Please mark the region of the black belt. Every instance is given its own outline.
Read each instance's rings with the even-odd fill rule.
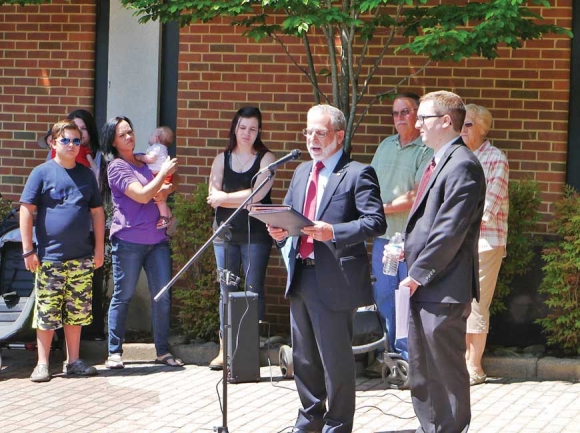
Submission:
[[[304,259],[298,258],[296,260],[297,265],[299,265],[305,267],[310,267],[315,266],[315,259],[308,258]]]

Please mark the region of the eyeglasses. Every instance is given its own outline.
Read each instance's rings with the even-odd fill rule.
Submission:
[[[395,118],[399,116],[404,117],[408,116],[410,113],[416,111],[416,109],[404,109],[400,111],[393,111],[392,113],[392,117]]]
[[[72,142],[75,146],[79,146],[81,143],[81,139],[79,138],[75,138],[71,140],[70,138],[62,138],[57,140],[55,140],[61,143],[62,145],[66,146],[70,144],[72,140]]]
[[[328,133],[332,131],[325,130],[313,129],[302,129],[302,134],[306,137],[313,135],[313,134],[320,138],[325,138],[328,134]]]
[[[439,118],[444,116],[446,115],[417,115],[417,122],[415,122],[422,126],[424,124],[426,119],[433,118]]]
[[[471,128],[474,125],[473,122],[465,122],[463,125],[463,127],[467,128]]]

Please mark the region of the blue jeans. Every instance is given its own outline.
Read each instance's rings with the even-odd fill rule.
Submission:
[[[265,301],[264,284],[266,271],[268,264],[271,251],[271,243],[248,243],[239,244],[230,242],[228,245],[227,269],[238,277],[245,277],[246,286],[246,290],[253,292],[258,294],[258,314],[259,320],[263,320],[265,313]],[[226,260],[224,243],[214,243],[214,251],[218,268],[225,269]],[[220,298],[223,300],[228,291],[236,291],[236,286],[228,286],[220,282]],[[220,301],[220,329],[223,322],[223,313],[222,309],[223,301]]]
[[[159,301],[153,301],[154,296],[169,282],[171,275],[171,266],[169,242],[162,242],[154,245],[132,243],[113,237],[111,242],[114,286],[114,290],[109,309],[109,339],[108,348],[109,354],[117,353],[122,354],[122,345],[125,333],[129,304],[135,292],[139,276],[143,267],[146,272],[151,299],[153,335],[157,355],[161,356],[169,352],[170,310],[170,295],[167,291]]]
[[[399,263],[397,276],[388,276],[383,273],[383,265],[382,260],[384,248],[389,241],[383,238],[375,238],[373,243],[372,256],[372,271],[373,275],[376,279],[373,286],[373,292],[376,305],[386,324],[387,333],[389,341],[389,352],[398,353],[406,360],[408,360],[407,338],[403,339],[395,340],[396,332],[395,303],[395,291],[398,287],[400,282],[408,276],[407,264],[403,261]]]

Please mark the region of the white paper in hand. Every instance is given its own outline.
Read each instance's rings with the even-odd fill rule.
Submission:
[[[396,323],[396,339],[403,339],[408,337],[410,308],[410,286],[399,285],[399,289],[395,291],[395,301]]]

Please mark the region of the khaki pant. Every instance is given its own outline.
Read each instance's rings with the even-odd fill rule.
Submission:
[[[499,247],[491,250],[479,253],[479,271],[480,293],[480,301],[472,300],[472,311],[467,321],[467,333],[471,333],[475,334],[482,333],[488,333],[489,329],[489,319],[490,315],[489,310],[495,289],[502,260],[505,255],[505,247]]]

